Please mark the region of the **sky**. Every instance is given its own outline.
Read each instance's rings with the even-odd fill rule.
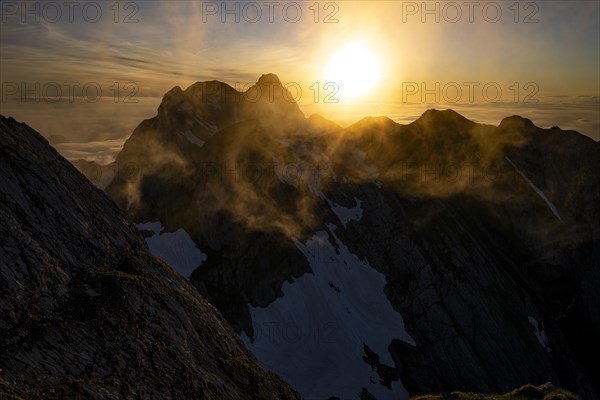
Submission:
[[[387,115],[403,124],[412,121],[428,108],[453,108],[476,121],[497,124],[505,116],[516,114],[530,117],[540,127],[560,126],[600,139],[600,1],[539,1],[339,1],[335,2],[297,1],[219,2],[201,1],[113,1],[37,2],[3,1],[0,5],[0,113],[25,121],[45,135],[60,135],[65,141],[86,143],[92,154],[95,143],[126,139],[141,120],[155,115],[162,95],[175,86],[186,87],[197,81],[220,80],[242,91],[265,73],[277,73],[283,84],[294,89],[296,99],[307,116],[317,112],[346,126],[367,115]],[[352,99],[341,88],[371,77],[372,88]],[[332,65],[332,60],[349,45],[354,55]],[[377,67],[362,65],[372,57]],[[327,87],[329,81],[340,85]]]

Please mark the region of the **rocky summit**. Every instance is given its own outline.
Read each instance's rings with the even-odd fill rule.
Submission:
[[[116,161],[118,171],[105,190],[141,228],[152,251],[178,269],[223,315],[264,367],[281,375],[307,399],[399,399],[414,395],[455,391],[504,392],[523,385],[550,382],[592,400],[600,395],[595,362],[600,351],[600,174],[600,144],[576,132],[541,128],[522,116],[507,117],[497,126],[476,123],[453,111],[429,110],[411,124],[401,125],[385,117],[367,117],[344,129],[320,116],[305,117],[274,75],[266,75],[244,94],[220,82],[197,82],[185,90],[176,87],[165,95],[156,116],[141,123],[128,140]]]
[[[297,393],[273,373],[263,370],[220,314],[177,272],[164,262],[152,256],[139,232],[115,204],[54,150],[40,134],[11,118],[0,117],[0,276],[0,399],[264,399],[299,399]]]

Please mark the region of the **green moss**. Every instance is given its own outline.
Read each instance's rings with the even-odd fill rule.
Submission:
[[[231,356],[223,360],[223,361],[226,366],[234,368],[243,371],[253,378],[263,375],[263,371],[259,368],[257,364],[248,358],[248,356],[241,354],[243,355]]]
[[[545,393],[544,388],[531,385],[526,385],[507,393],[503,394],[492,394],[486,395],[473,393],[455,392],[448,393],[437,395],[424,395],[413,397],[412,400],[582,400],[579,396],[565,390],[558,389]]]
[[[546,395],[543,399],[544,400],[581,400],[580,397],[570,392],[560,389],[552,392]]]
[[[259,388],[264,384],[267,375],[278,395],[278,398],[284,398],[288,399],[299,398],[298,394],[278,376],[271,372],[267,372],[266,377],[264,371],[258,366],[256,362],[251,359],[244,353],[233,356],[230,356],[221,360],[225,367],[231,369],[232,369],[239,382],[240,372],[248,381],[246,384],[248,389],[252,389],[255,393],[259,393]]]
[[[115,279],[119,279],[124,281],[124,283],[132,283],[138,286],[142,286],[142,287],[146,286],[146,279],[138,274],[133,274],[119,270],[113,269],[100,269],[96,271],[98,276],[99,275],[103,277]]]
[[[121,255],[121,259],[117,268],[119,270],[130,275],[143,275],[146,271],[146,267],[144,261],[148,259],[147,254],[144,254],[143,251],[126,248]]]

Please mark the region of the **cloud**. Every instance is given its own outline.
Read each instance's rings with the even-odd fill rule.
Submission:
[[[57,103],[53,103],[42,100],[25,102],[16,100],[0,102],[0,108],[3,115],[13,117],[19,121],[25,122],[47,138],[53,135],[62,135],[66,141],[80,143],[127,138],[141,121],[154,115],[161,99],[147,97],[133,98],[137,103],[125,103],[122,97],[118,103],[111,97],[104,97],[95,102],[88,102],[80,98],[71,102],[66,99]],[[103,86],[103,90],[110,90]]]
[[[87,161],[94,161],[101,165],[105,165],[115,161],[117,154],[122,150],[125,139],[114,139],[112,140],[99,141],[82,143],[59,143],[54,146],[64,157],[70,160],[76,160],[83,159]]]

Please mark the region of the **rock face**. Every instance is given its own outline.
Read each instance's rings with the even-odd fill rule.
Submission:
[[[298,399],[298,395],[276,375],[262,370],[218,312],[202,298],[194,288],[173,269],[150,254],[141,235],[114,203],[54,150],[43,137],[24,124],[0,115],[0,232],[2,239],[0,256],[0,397],[20,399],[54,399],[77,398],[110,399],[133,398],[162,399],[201,398],[212,399]]]
[[[190,282],[218,308],[266,368],[278,372],[307,398],[391,398],[455,390],[499,393],[525,384],[551,382],[594,400],[600,393],[595,365],[600,346],[600,243],[600,145],[576,132],[538,128],[529,120],[513,115],[496,126],[477,124],[452,111],[430,110],[410,125],[400,125],[385,117],[366,118],[344,129],[317,115],[305,120],[273,75],[266,75],[255,87],[277,87],[281,94],[256,100],[252,90],[244,94],[216,82],[196,83],[184,91],[176,87],[165,95],[157,116],[140,124],[116,159],[119,166],[131,166],[131,175],[119,174],[106,189],[137,223],[159,221],[168,233],[183,229],[207,257],[191,275]],[[208,84],[220,88],[221,97],[202,96]]]

